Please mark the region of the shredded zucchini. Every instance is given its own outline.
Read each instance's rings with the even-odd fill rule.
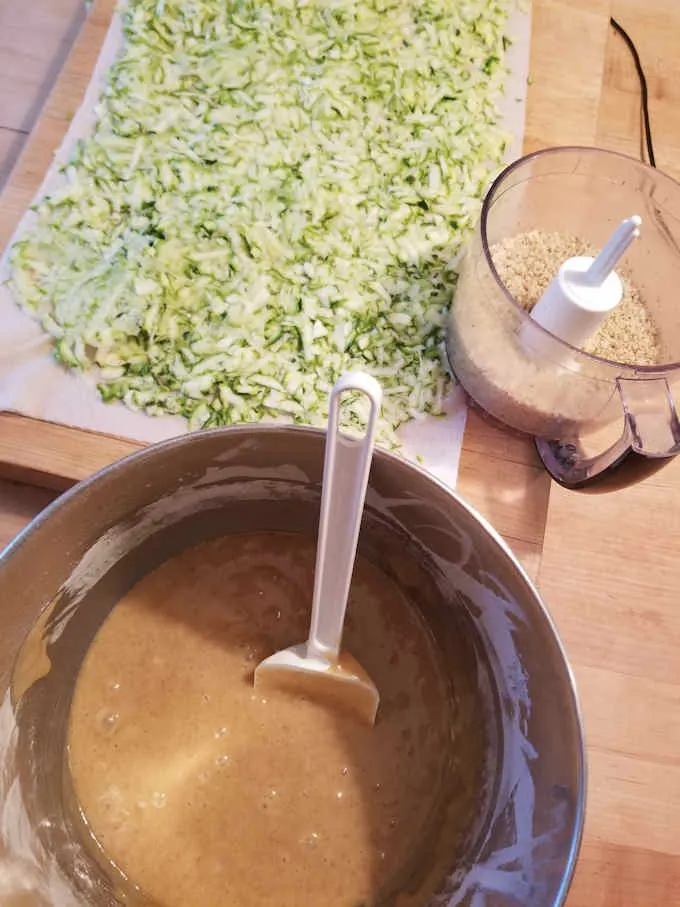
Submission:
[[[375,375],[386,390],[381,439],[393,440],[395,427],[422,412],[440,413],[447,379],[440,356],[444,317],[455,278],[453,263],[474,220],[491,170],[499,165],[506,141],[494,103],[502,86],[507,0],[132,0],[124,13],[125,48],[109,75],[93,135],[78,145],[61,188],[39,204],[37,222],[13,248],[11,285],[19,303],[34,313],[55,340],[55,354],[68,368],[97,368],[100,394],[148,412],[184,414],[193,428],[278,417],[308,424],[324,423],[329,390],[341,371],[354,366]],[[349,421],[362,419],[362,401],[357,400]]]

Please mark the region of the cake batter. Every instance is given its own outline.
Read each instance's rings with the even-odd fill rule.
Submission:
[[[352,586],[344,644],[374,679],[382,697],[374,728],[327,707],[282,693],[262,695],[253,689],[253,669],[267,654],[307,638],[315,558],[315,542],[303,536],[280,533],[252,533],[227,536],[195,547],[170,560],[139,582],[113,609],[88,650],[76,684],[69,725],[69,763],[75,792],[89,828],[104,856],[161,907],[354,907],[378,903],[403,888],[413,892],[403,903],[423,904],[440,880],[475,813],[475,785],[468,783],[482,764],[483,734],[465,736],[465,758],[454,757],[455,713],[450,682],[427,624],[391,579],[359,557]]]

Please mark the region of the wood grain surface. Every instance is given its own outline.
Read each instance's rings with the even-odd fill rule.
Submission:
[[[472,418],[466,434],[466,447],[460,481],[470,502],[479,507],[514,547],[532,575],[536,575],[540,554],[549,484],[527,439],[509,439],[506,433],[483,424],[481,419]],[[43,111],[26,143],[24,151],[0,197],[0,249],[9,240],[21,216],[32,200],[56,148],[66,131],[71,117],[81,101],[100,47],[104,39],[115,0],[97,0],[85,22],[62,69]],[[45,424],[11,414],[0,414],[0,474],[7,478],[24,480],[61,490],[86,475],[88,465],[98,467],[117,458],[130,442],[113,441],[109,437]],[[515,452],[511,458],[505,455],[511,448]],[[489,461],[496,465],[489,470]]]
[[[590,782],[585,840],[568,907],[680,907],[680,594],[680,459],[632,486],[597,494],[567,492],[548,481],[528,441],[498,428],[471,411],[461,461],[459,490],[502,532],[538,582],[561,631],[579,685],[589,746]],[[631,33],[639,49],[649,81],[652,123],[659,167],[680,178],[680,3],[676,0],[534,0],[525,150],[560,144],[593,144],[638,156],[640,145],[640,103],[638,82],[629,54],[608,25],[611,14]],[[87,19],[0,200],[0,247],[5,243],[38,185],[82,95],[108,23],[113,0],[97,0]],[[130,442],[0,414],[0,461],[3,475],[61,489],[136,447]],[[48,491],[0,482],[0,543],[8,540],[54,495]],[[0,105],[0,143],[11,141],[4,135]],[[0,37],[0,57],[9,53]],[[0,61],[0,80],[8,66]]]
[[[584,845],[568,905],[572,907],[672,907],[680,905],[680,549],[680,459],[674,459],[654,474],[631,486],[599,493],[575,493],[551,486],[538,582],[562,635],[579,686],[588,741],[589,791]],[[591,58],[592,80],[601,79],[599,102],[582,107],[579,131],[570,139],[640,156],[640,87],[633,62],[620,37],[606,26],[610,14],[633,36],[648,78],[652,127],[658,167],[680,179],[680,4],[673,0],[614,0],[610,3],[580,3],[566,3],[570,17],[590,17],[591,35],[603,49],[601,59]],[[553,41],[556,60],[560,52]],[[571,81],[564,69],[565,85]]]

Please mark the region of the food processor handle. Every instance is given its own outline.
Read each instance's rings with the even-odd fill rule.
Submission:
[[[333,662],[338,658],[356,552],[382,397],[381,387],[373,377],[361,372],[347,372],[336,382],[330,396],[324,467],[322,497],[316,561],[311,628],[307,646],[308,654]],[[342,395],[349,391],[365,394],[371,403],[365,432],[361,438],[352,437],[340,432],[339,417]]]
[[[537,438],[535,444],[544,465],[553,478],[566,487],[581,487],[598,478],[619,464],[632,452],[648,459],[665,459],[680,453],[680,420],[671,388],[666,377],[637,378],[617,378],[617,387],[621,398],[624,415],[624,426],[620,438],[607,449],[593,456],[585,456],[579,447],[578,439],[546,440]]]

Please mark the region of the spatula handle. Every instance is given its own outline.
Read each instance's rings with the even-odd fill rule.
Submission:
[[[317,550],[311,626],[307,653],[334,663],[338,658],[362,515],[382,397],[381,387],[373,377],[361,372],[348,372],[341,376],[331,392],[325,454],[321,508]],[[360,392],[369,398],[370,408],[365,434],[359,439],[341,433],[339,426],[341,396],[348,391]]]

